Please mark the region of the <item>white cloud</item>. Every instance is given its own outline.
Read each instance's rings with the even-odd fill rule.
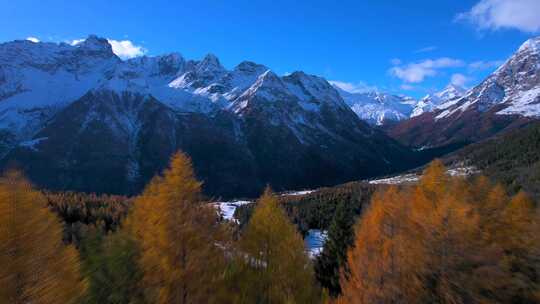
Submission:
[[[437,49],[437,47],[435,46],[427,46],[429,47],[425,47],[414,51],[414,53],[424,53],[433,51]]]
[[[495,60],[493,61],[475,61],[468,64],[468,68],[473,71],[484,70],[492,68],[496,68],[503,64],[505,62],[501,60]]]
[[[127,40],[117,41],[119,40],[108,39],[109,44],[111,44],[113,52],[119,57],[123,59],[128,59],[136,57],[142,56],[148,51],[144,47],[135,45],[131,41]]]
[[[30,36],[32,37],[27,37],[26,40],[36,43],[40,42],[40,40],[38,38],[34,37]]]
[[[374,86],[371,86],[361,81],[357,83],[346,82],[340,81],[329,81],[329,83],[347,92],[352,93],[362,93],[372,91],[376,91],[378,87]]]
[[[450,83],[456,86],[461,87],[466,87],[467,82],[471,79],[470,78],[464,75],[459,73],[456,73],[451,76],[451,78]]]
[[[399,65],[401,64],[401,60],[398,58],[394,58],[390,60],[391,64],[394,65]]]
[[[121,40],[107,39],[107,40],[111,46],[114,53],[115,54],[122,59],[128,59],[136,57],[143,56],[147,51],[143,46],[135,45],[132,41],[128,40]],[[76,39],[69,42],[73,46],[77,45],[85,41],[87,39]]]
[[[531,33],[540,31],[540,0],[481,0],[467,12],[461,13],[456,16],[456,21],[467,21],[478,26],[479,29],[496,30],[503,28],[512,28]]]
[[[435,60],[429,59],[414,63],[410,63],[404,66],[398,66],[392,67],[389,71],[390,74],[406,82],[411,83],[419,83],[423,81],[427,77],[436,76],[438,68],[439,69],[445,68],[460,67],[466,64],[461,60],[445,57],[442,58],[434,59]]]

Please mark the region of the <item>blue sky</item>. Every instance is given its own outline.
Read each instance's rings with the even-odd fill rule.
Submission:
[[[257,1],[212,1],[208,0],[172,1],[147,0],[115,1],[110,0],[76,1],[3,0],[0,6],[0,42],[34,37],[42,41],[72,41],[93,34],[115,40],[126,57],[143,54],[154,55],[177,51],[189,59],[198,59],[209,53],[215,53],[226,67],[231,68],[243,60],[251,60],[266,65],[279,74],[301,70],[340,82],[351,90],[375,87],[382,90],[419,97],[453,82],[471,86],[480,81],[530,37],[540,35],[540,0],[496,0],[340,1]]]

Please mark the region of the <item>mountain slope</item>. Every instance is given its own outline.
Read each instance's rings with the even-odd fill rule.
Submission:
[[[77,45],[25,42],[17,41],[0,45],[0,146],[2,167],[18,166],[39,186],[59,190],[71,190],[128,194],[140,191],[150,178],[166,165],[171,154],[180,149],[192,156],[196,172],[208,194],[224,196],[257,195],[267,183],[278,190],[321,186],[393,172],[417,164],[417,155],[360,120],[347,105],[336,90],[322,78],[299,72],[281,78],[262,65],[245,61],[230,71],[223,67],[216,56],[208,55],[200,61],[187,60],[177,53],[154,57],[143,57],[123,61],[116,57],[105,39],[92,36]]]
[[[461,142],[472,142],[484,139],[505,130],[510,130],[522,126],[530,121],[540,117],[540,36],[528,40],[500,67],[491,75],[480,84],[470,90],[462,97],[449,100],[439,105],[433,111],[414,117],[389,129],[389,134],[406,145],[420,147],[427,146],[432,147]]]
[[[478,169],[491,178],[506,185],[509,190],[515,193],[520,190],[524,190],[536,198],[540,198],[540,122],[534,122],[523,128],[506,133],[503,133],[491,139],[479,142],[468,146],[446,157],[445,160],[450,166],[473,166]]]

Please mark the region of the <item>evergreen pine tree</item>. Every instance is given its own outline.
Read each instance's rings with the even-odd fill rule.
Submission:
[[[340,280],[341,271],[348,274],[347,251],[354,243],[354,226],[355,214],[351,207],[345,202],[340,202],[337,207],[328,231],[327,239],[320,255],[317,259],[315,265],[316,276],[322,287],[327,289],[331,297],[336,297],[341,293]]]
[[[83,271],[89,282],[88,292],[84,302],[90,304],[98,304],[143,303],[143,295],[140,290],[141,273],[137,266],[137,262],[139,257],[139,252],[135,242],[127,235],[123,232],[116,232],[105,237],[99,230],[93,232],[86,236],[81,246],[82,265]]]

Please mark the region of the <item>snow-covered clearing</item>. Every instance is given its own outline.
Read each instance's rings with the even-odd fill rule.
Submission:
[[[297,196],[306,195],[312,193],[313,193],[317,190],[304,190],[300,191],[286,192],[282,194],[279,195],[282,196]]]
[[[419,181],[421,175],[414,173],[406,174],[381,179],[369,180],[368,182],[371,184],[386,184],[390,185],[405,184],[415,183]],[[447,174],[451,176],[459,177],[468,176],[476,173],[479,171],[473,167],[457,167],[453,168],[447,170]]]
[[[235,211],[239,206],[254,203],[253,201],[239,200],[235,201],[221,202],[214,202],[214,204],[219,211],[219,212],[225,220],[233,221],[237,223],[239,222],[237,220],[233,218]]]

